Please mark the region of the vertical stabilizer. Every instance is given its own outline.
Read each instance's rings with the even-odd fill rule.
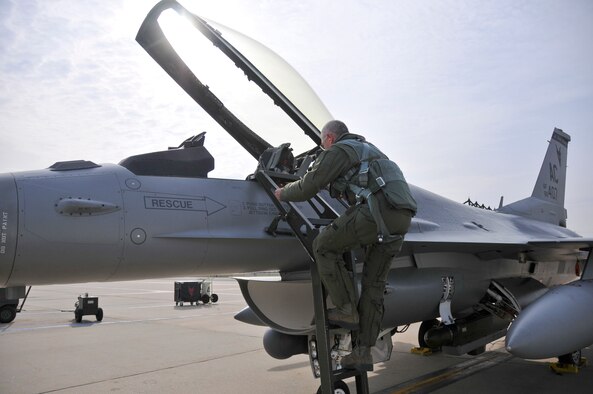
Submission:
[[[539,173],[537,181],[532,194],[533,197],[556,204],[564,207],[566,176],[567,162],[566,164],[567,154],[567,147],[571,137],[560,129],[555,128],[547,150],[545,158]]]
[[[566,227],[566,222],[567,214],[564,207],[567,163],[567,151],[568,143],[571,139],[569,135],[563,132],[561,129],[555,128],[551,139],[531,197],[518,201],[503,207],[498,210],[499,212],[513,214]]]

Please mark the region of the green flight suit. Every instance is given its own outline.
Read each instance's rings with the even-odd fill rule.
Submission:
[[[313,247],[320,277],[332,301],[337,308],[341,308],[348,304],[356,305],[354,289],[343,259],[343,254],[353,248],[364,247],[366,251],[363,270],[361,295],[358,305],[360,328],[357,341],[359,345],[370,347],[374,345],[379,334],[384,311],[383,301],[386,281],[393,259],[400,251],[404,236],[416,211],[416,203],[410,193],[402,175],[398,182],[388,182],[385,188],[375,194],[384,223],[391,235],[402,235],[397,241],[377,243],[378,230],[368,205],[364,203],[353,205],[330,225],[323,229],[313,243]],[[352,141],[347,144],[339,142],[349,140],[364,141],[364,138],[353,134],[345,134],[328,149],[320,154],[309,172],[300,180],[284,186],[280,198],[285,201],[304,201],[309,199],[331,183],[344,183],[344,175],[360,164],[360,153],[353,146]],[[374,154],[386,158],[377,148],[369,144]],[[398,204],[394,207],[394,198],[385,197],[395,195]],[[337,197],[334,190],[332,196]]]

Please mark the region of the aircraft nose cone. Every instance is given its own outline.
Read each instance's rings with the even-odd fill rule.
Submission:
[[[13,268],[16,252],[17,226],[18,222],[17,197],[17,191],[14,177],[10,174],[2,174],[0,177],[0,266],[0,287],[5,286],[9,279]]]
[[[530,340],[531,336],[527,334],[532,328],[529,319],[527,324],[523,324],[516,320],[507,333],[505,343],[505,347],[508,352],[516,356],[524,358],[529,358],[529,350],[538,346]]]

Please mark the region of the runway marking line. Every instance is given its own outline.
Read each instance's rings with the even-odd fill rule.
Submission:
[[[515,357],[509,354],[497,352],[492,352],[483,356],[479,356],[456,365],[441,369],[402,383],[393,387],[384,390],[377,394],[400,394],[427,393],[443,387],[470,376],[482,370],[489,368]]]
[[[63,328],[69,327],[76,328],[88,326],[98,326],[96,327],[107,326],[117,324],[127,324],[151,322],[174,320],[179,320],[228,315],[233,315],[237,312],[224,312],[222,313],[216,313],[200,315],[191,315],[172,317],[152,318],[148,319],[128,320],[112,321],[92,322],[72,323],[52,325],[45,326],[13,328],[8,327],[0,332],[1,335],[27,331],[31,331],[48,329]]]

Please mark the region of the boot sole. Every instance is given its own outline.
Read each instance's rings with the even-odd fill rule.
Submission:
[[[328,320],[328,322],[332,325],[337,326],[353,331],[358,331],[359,329],[359,324],[357,323],[353,323],[337,320]]]

